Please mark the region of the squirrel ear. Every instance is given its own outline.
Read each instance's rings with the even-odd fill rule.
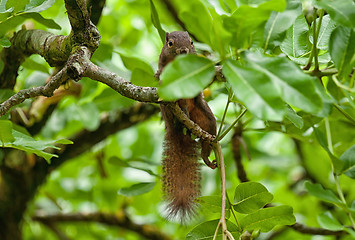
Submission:
[[[167,42],[169,38],[169,34],[170,33],[166,32],[165,41]]]

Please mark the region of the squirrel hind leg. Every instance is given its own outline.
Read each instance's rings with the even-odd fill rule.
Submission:
[[[213,160],[212,163],[209,159],[209,156],[212,150],[212,148],[208,142],[201,142],[201,156],[205,164],[212,169],[215,169],[217,166],[216,160]]]

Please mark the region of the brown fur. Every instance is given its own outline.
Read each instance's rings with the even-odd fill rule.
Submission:
[[[217,167],[208,158],[212,149],[208,142],[196,142],[191,138],[191,134],[186,130],[184,134],[184,126],[176,119],[171,111],[168,107],[161,105],[162,117],[165,123],[166,131],[163,158],[163,190],[168,203],[168,217],[178,217],[182,220],[190,217],[195,213],[196,205],[194,199],[200,195],[200,173],[198,160],[200,155],[199,150],[201,146],[201,155],[205,163],[212,168]],[[178,104],[191,120],[195,122],[203,129],[211,134],[216,135],[216,121],[213,114],[201,93],[193,99],[182,99],[178,100]],[[158,77],[166,65],[175,58],[176,55],[183,53],[195,53],[195,49],[187,32],[173,32],[166,34],[166,40],[159,58],[159,69],[156,75]],[[173,42],[173,46],[168,46],[169,42]]]

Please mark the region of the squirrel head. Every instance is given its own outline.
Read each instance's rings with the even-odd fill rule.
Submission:
[[[187,32],[175,31],[174,32],[168,33],[169,32],[166,33],[165,42],[165,49],[168,55],[173,56],[175,56],[181,54],[195,53],[194,45],[192,40]]]

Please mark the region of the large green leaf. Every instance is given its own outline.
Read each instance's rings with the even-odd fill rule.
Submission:
[[[273,228],[278,225],[290,225],[294,224],[296,220],[293,214],[293,209],[289,206],[276,206],[278,207],[273,207],[261,209],[253,213],[246,216],[240,220],[240,224],[243,230],[252,231],[259,230],[262,232],[268,232]]]
[[[207,214],[209,215],[212,213],[220,213],[221,211],[221,196],[202,196],[195,200],[201,205],[201,212],[209,213]],[[226,201],[226,218],[229,218],[230,214],[230,205],[228,201]]]
[[[286,58],[280,57],[266,57],[260,54],[250,53],[245,55],[249,66],[257,71],[261,72],[267,76],[273,83],[276,87],[283,100],[291,105],[310,113],[317,113],[321,111],[323,106],[322,98],[316,90],[314,82],[318,80],[317,79],[306,74],[295,64]]]
[[[275,86],[265,74],[249,67],[240,66],[235,60],[227,60],[223,67],[223,73],[232,86],[233,91],[237,98],[243,102],[249,110],[251,112],[256,116],[262,119],[278,121],[282,120],[285,113],[286,107],[284,103],[280,97],[279,92]]]
[[[130,197],[131,196],[135,196],[143,194],[148,192],[152,190],[156,184],[156,182],[146,182],[142,183],[138,183],[126,188],[121,188],[118,193],[122,195]]]
[[[341,155],[339,159],[344,162],[343,168],[342,171],[344,174],[354,179],[355,179],[355,145],[354,145],[351,147]]]
[[[12,134],[12,122],[8,120],[0,120],[0,141],[1,145],[3,145],[7,142],[11,142],[15,141],[15,139]]]
[[[190,231],[186,236],[186,240],[212,240],[214,236],[219,220],[211,220],[213,221],[208,221],[200,224]],[[228,231],[232,234],[235,239],[239,239],[240,234],[236,225],[231,222],[227,220],[226,219],[226,223]],[[217,236],[217,240],[222,239],[221,229],[219,229]]]
[[[238,48],[243,48],[245,42],[250,42],[250,35],[260,26],[266,23],[272,11],[283,11],[286,6],[286,0],[272,0],[270,1],[264,2],[258,5],[255,4],[251,5],[242,5],[236,9],[231,16],[224,16],[223,22],[226,29],[233,33],[232,45]]]
[[[254,212],[259,209],[263,207],[273,199],[273,195],[261,184],[256,182],[245,182],[247,183],[242,183],[238,185],[235,191],[235,195],[234,199],[235,203],[233,207],[236,211],[241,213],[248,214]]]
[[[354,28],[355,26],[355,4],[353,0],[316,0],[318,1],[314,1],[316,7],[325,9],[329,14],[332,19],[341,25],[348,26],[346,27]]]
[[[330,190],[328,189],[324,189],[322,185],[318,183],[317,184],[313,184],[313,183],[307,181],[305,184],[305,186],[308,192],[312,195],[324,201],[329,202],[334,204],[343,205],[343,204],[339,198]]]
[[[332,32],[329,43],[329,51],[333,61],[339,72],[339,76],[347,76],[355,65],[355,60],[354,56],[355,52],[355,31],[347,27],[339,26]]]
[[[328,211],[329,212],[325,212],[317,216],[318,223],[319,223],[321,227],[334,231],[339,231],[344,229],[344,226],[339,223],[337,219],[335,219],[333,215]]]
[[[296,18],[295,22],[292,27],[287,30],[286,37],[284,41],[282,43],[280,47],[283,53],[284,53],[290,57],[298,58],[299,57],[305,54],[310,51],[310,45],[308,40],[308,36],[309,28],[307,24],[306,20],[303,14],[302,14]]]
[[[265,26],[264,37],[264,49],[274,48],[276,46],[280,45],[283,34],[288,29],[294,24],[295,20],[302,12],[301,7],[301,3],[293,1],[288,1],[288,5],[286,10],[282,12],[273,12],[270,17]]]
[[[190,98],[194,97],[200,93],[211,81],[215,73],[214,63],[210,60],[206,58],[191,54],[177,56],[175,60],[167,65],[164,69],[160,77],[162,83],[158,89],[159,96],[164,100],[171,101],[183,98]]]

